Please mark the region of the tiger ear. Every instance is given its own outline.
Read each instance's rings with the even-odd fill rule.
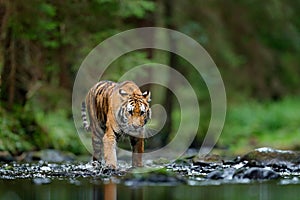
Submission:
[[[151,92],[149,91],[145,91],[142,95],[145,99],[146,97],[146,99],[148,103],[151,102]]]
[[[120,88],[119,93],[121,96],[124,96],[128,95],[125,90],[121,89]]]

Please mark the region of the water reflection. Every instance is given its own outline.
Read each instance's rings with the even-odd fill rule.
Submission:
[[[104,185],[104,200],[116,200],[117,198],[117,185],[114,183],[110,182],[110,183]]]
[[[78,179],[78,182],[67,180],[66,179],[62,180],[52,179],[51,183],[38,185],[33,183],[33,181],[29,179],[0,180],[0,200],[13,199],[65,199],[97,199],[114,200],[118,199],[127,200],[135,199],[152,200],[157,200],[188,199],[195,200],[204,199],[208,199],[212,200],[217,199],[241,199],[246,200],[261,199],[263,200],[268,199],[277,200],[281,199],[298,200],[300,195],[300,184],[279,185],[280,181],[255,182],[247,184],[196,185],[184,185],[184,184],[173,186],[152,185],[150,186],[130,186],[130,187],[120,183],[116,184],[112,182],[105,183],[101,182],[95,183],[93,179],[88,178],[82,179]]]
[[[117,200],[117,185],[114,183],[110,181],[109,183],[103,185],[105,186],[101,187],[98,185],[94,185],[93,190],[93,199],[97,199],[112,200]]]
[[[110,182],[103,185],[94,185],[93,190],[93,199],[96,200],[96,199],[111,200],[124,199],[124,200],[128,199],[135,200],[142,200],[144,199],[144,195],[143,193],[144,189],[141,187],[134,188],[122,187],[111,181]],[[120,191],[118,191],[118,187],[120,187]],[[119,193],[119,197],[118,199],[118,195]]]

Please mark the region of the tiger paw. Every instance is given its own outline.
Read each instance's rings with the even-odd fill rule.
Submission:
[[[117,169],[117,168],[116,164],[108,163],[106,163],[105,166],[105,168],[112,169]]]

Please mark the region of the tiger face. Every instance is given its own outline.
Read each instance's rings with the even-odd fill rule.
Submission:
[[[120,88],[118,91],[118,95],[122,103],[116,113],[116,118],[121,129],[123,133],[136,137],[140,137],[140,138],[144,137],[143,135],[144,131],[144,127],[147,122],[151,117],[151,110],[149,104],[151,100],[150,98],[151,94],[147,91],[142,93],[139,88],[134,88],[133,90],[129,88]]]

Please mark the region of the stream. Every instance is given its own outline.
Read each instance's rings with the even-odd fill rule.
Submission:
[[[263,148],[252,151],[243,156],[228,160],[224,160],[217,156],[210,156],[203,158],[199,158],[194,156],[186,157],[171,163],[159,163],[159,161],[152,162],[143,168],[135,169],[131,168],[129,164],[121,161],[117,170],[106,168],[98,162],[86,162],[70,161],[54,162],[42,160],[30,162],[19,162],[13,161],[0,163],[0,200],[5,199],[126,199],[230,199],[299,199],[300,195],[300,157],[298,152],[277,150],[268,148]]]

